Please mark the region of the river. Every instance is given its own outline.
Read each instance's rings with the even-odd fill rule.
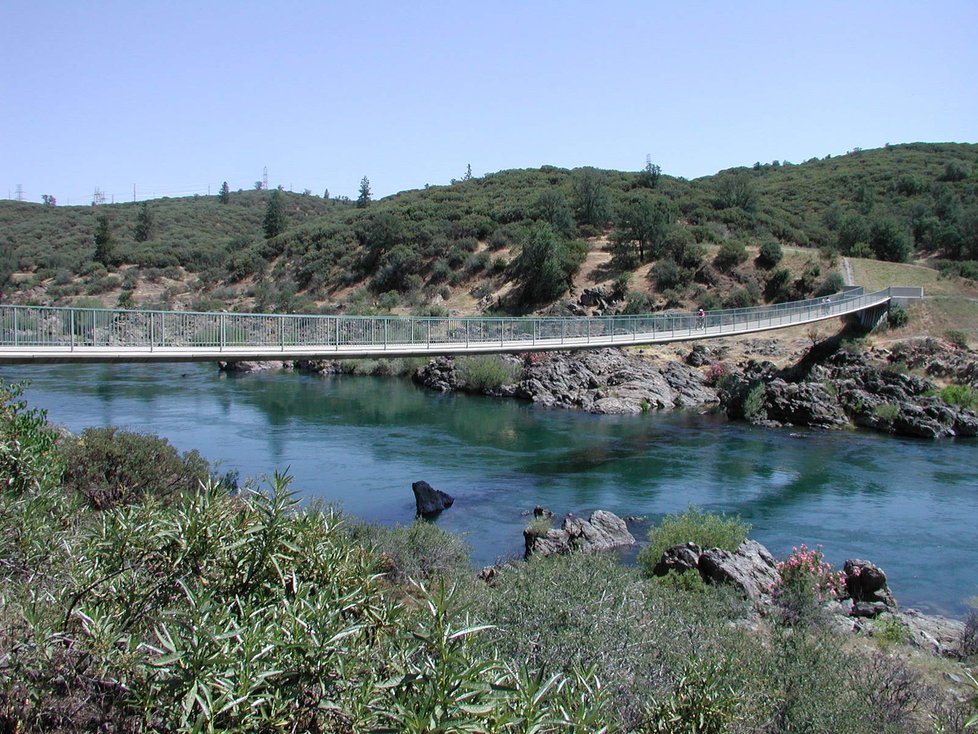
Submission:
[[[966,599],[978,594],[978,477],[978,440],[934,441],[903,439],[867,433],[760,429],[691,411],[612,418],[536,407],[517,401],[432,393],[399,378],[329,377],[273,372],[237,376],[220,374],[213,365],[68,365],[0,368],[0,378],[9,381],[32,380],[25,396],[32,405],[46,409],[51,420],[79,433],[84,427],[109,425],[162,435],[182,450],[196,448],[222,472],[234,469],[243,477],[257,477],[286,469],[305,498],[320,498],[366,520],[389,524],[412,522],[414,510],[411,482],[423,479],[455,496],[457,502],[436,521],[444,528],[463,535],[472,547],[473,564],[483,565],[521,554],[525,512],[540,504],[558,513],[586,514],[597,508],[654,521],[694,504],[708,510],[737,513],[752,525],[751,535],[781,556],[798,544],[823,545],[826,558],[837,566],[847,557],[869,558],[885,569],[900,605],[961,617],[967,613]]]

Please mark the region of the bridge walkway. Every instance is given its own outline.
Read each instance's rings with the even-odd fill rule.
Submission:
[[[0,305],[0,364],[95,362],[163,362],[265,360],[298,360],[477,354],[586,349],[708,339],[786,328],[857,314],[869,325],[882,317],[892,300],[921,298],[921,289],[891,288],[868,294],[861,288],[853,288],[828,297],[753,308],[710,311],[702,318],[692,312],[584,317],[379,317],[89,309]]]

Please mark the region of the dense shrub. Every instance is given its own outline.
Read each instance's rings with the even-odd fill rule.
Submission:
[[[745,245],[742,242],[730,240],[721,245],[715,257],[713,262],[716,267],[722,271],[727,271],[747,261],[748,255]]]
[[[470,570],[469,561],[469,549],[459,537],[443,530],[433,523],[420,518],[410,525],[387,528],[365,526],[358,531],[359,535],[367,540],[380,557],[380,565],[391,580],[404,584],[410,580],[429,582],[439,577],[454,578]]]
[[[788,558],[776,564],[781,580],[771,591],[782,613],[782,620],[789,624],[797,624],[812,621],[823,604],[843,597],[845,593],[845,577],[843,572],[834,571],[829,563],[824,561],[821,548],[809,549],[804,544],[793,549]]]
[[[495,390],[503,385],[512,383],[517,376],[519,368],[504,357],[493,355],[482,355],[484,356],[462,357],[456,361],[456,374],[460,384],[464,388],[473,392],[483,392]]]
[[[909,312],[904,308],[900,306],[891,306],[888,312],[887,320],[890,327],[895,329],[908,325],[910,318]]]
[[[79,437],[66,440],[63,451],[66,464],[64,482],[66,487],[83,495],[94,508],[103,509],[131,503],[149,495],[163,501],[173,501],[182,494],[196,492],[208,476],[208,463],[194,450],[181,455],[168,441],[157,436],[123,431],[110,427],[86,429]]]
[[[774,268],[783,259],[783,251],[781,245],[775,240],[769,240],[760,245],[757,261],[758,266],[768,270]]]
[[[940,396],[947,404],[969,409],[974,409],[978,408],[978,392],[967,385],[948,385],[941,390]]]
[[[715,547],[730,551],[736,550],[745,540],[750,529],[750,525],[742,521],[739,516],[730,517],[722,514],[705,513],[695,506],[690,506],[685,513],[674,515],[668,515],[656,526],[650,529],[648,535],[649,545],[639,553],[639,561],[647,575],[651,575],[652,569],[661,557],[664,551],[673,546],[693,542],[703,548],[711,548]]]

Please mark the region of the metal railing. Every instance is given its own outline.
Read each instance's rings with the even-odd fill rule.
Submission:
[[[31,361],[78,361],[227,359],[330,356],[366,356],[521,351],[664,342],[715,337],[791,326],[849,314],[889,302],[891,289],[865,294],[861,288],[822,298],[758,307],[712,311],[701,317],[694,313],[666,313],[585,317],[438,317],[354,316],[155,311],[0,305],[0,362]]]

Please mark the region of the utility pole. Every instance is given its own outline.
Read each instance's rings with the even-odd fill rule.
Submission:
[[[136,200],[136,185],[134,182],[133,187],[133,201],[135,204]]]

